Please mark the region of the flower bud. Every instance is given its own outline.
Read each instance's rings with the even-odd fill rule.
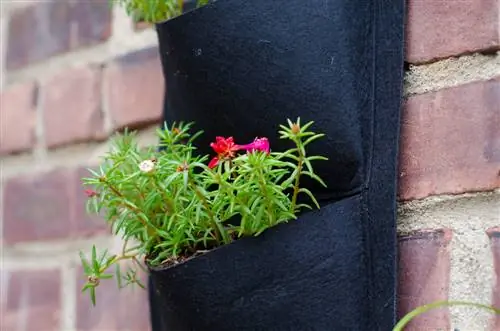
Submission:
[[[293,134],[298,135],[296,134],[300,133],[301,128],[300,128],[299,124],[295,123],[291,126],[291,130]]]

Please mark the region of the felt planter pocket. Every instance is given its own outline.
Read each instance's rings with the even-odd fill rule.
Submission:
[[[256,137],[268,137],[272,150],[281,151],[291,147],[277,136],[278,125],[300,116],[303,123],[314,120],[314,131],[325,133],[325,138],[310,145],[309,154],[328,156],[329,161],[315,163],[316,172],[329,185],[326,189],[308,181],[303,182],[321,202],[322,209],[300,215],[299,219],[270,230],[259,237],[241,240],[172,268],[151,270],[151,300],[153,331],[220,330],[390,330],[395,321],[396,265],[396,232],[395,228],[396,178],[400,111],[403,79],[404,1],[364,0],[218,0],[208,5],[156,25],[163,71],[167,86],[164,110],[165,122],[192,121],[205,133],[194,143],[202,154],[212,154],[210,144],[216,136],[234,136],[236,143],[248,143]]]
[[[155,304],[163,330],[221,330],[363,330],[367,323],[367,306],[360,301],[367,298],[366,259],[363,246],[362,229],[363,223],[360,217],[361,195],[355,195],[301,216],[298,220],[276,226],[257,237],[241,239],[173,267],[150,269],[155,298]]]

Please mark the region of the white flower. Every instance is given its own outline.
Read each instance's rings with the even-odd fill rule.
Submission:
[[[155,164],[153,161],[149,160],[143,160],[139,165],[140,170],[145,173],[148,173],[154,170]]]

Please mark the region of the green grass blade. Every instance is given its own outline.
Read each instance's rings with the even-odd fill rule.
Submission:
[[[438,301],[433,303],[425,305],[420,306],[416,308],[412,311],[405,315],[396,325],[392,331],[403,331],[405,326],[413,319],[418,316],[431,310],[447,306],[468,306],[477,308],[489,311],[495,314],[500,315],[500,308],[497,308],[490,306],[482,304],[462,301]]]

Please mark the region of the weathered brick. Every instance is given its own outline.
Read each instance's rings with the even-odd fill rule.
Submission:
[[[80,67],[67,70],[57,75],[42,83],[40,90],[43,110],[45,141],[48,147],[54,147],[74,142],[90,140],[102,139],[106,137],[104,130],[101,108],[101,72],[99,68],[89,67]]]
[[[72,9],[72,25],[76,27],[76,35],[72,41],[72,50],[83,46],[90,46],[107,40],[111,36],[112,22],[112,12],[108,1],[74,1]]]
[[[58,330],[60,327],[61,309],[60,296],[60,272],[57,270],[34,270],[32,271],[18,271],[4,272],[2,280],[6,286],[2,288],[6,290],[6,301],[2,308],[2,330],[37,330]]]
[[[81,288],[85,282],[85,278],[83,272],[80,267],[78,274],[77,288],[75,289],[77,297],[77,304],[76,325],[78,330],[96,330],[119,331],[123,330],[134,331],[146,331],[151,330],[149,312],[148,296],[147,291],[135,285],[130,285],[119,290],[115,279],[102,280],[96,291],[96,306],[92,307],[88,293],[81,293]],[[114,273],[114,269],[107,272]],[[127,270],[123,268],[123,273]]]
[[[12,86],[0,94],[0,107],[1,111],[0,130],[0,154],[5,154],[11,152],[16,152],[30,149],[34,142],[35,132],[34,132],[36,113],[36,85],[32,82]]]
[[[161,117],[164,93],[164,81],[157,47],[147,49],[128,54],[110,63],[106,69],[104,74],[105,90],[107,94],[108,105],[116,128],[130,127],[131,128],[141,126],[148,123],[159,122]]]
[[[6,180],[4,188],[4,241],[8,244],[30,240],[41,240],[54,239],[68,236],[71,232],[71,210],[70,206],[71,200],[68,193],[68,172],[59,169],[46,173],[39,173],[24,175]]]
[[[81,178],[84,174],[82,168],[70,169],[59,168],[48,172],[36,173],[6,179],[4,186],[4,200],[3,217],[4,223],[3,242],[7,244],[13,244],[21,242],[41,240],[48,240],[79,237],[105,231],[106,227],[104,220],[99,220],[97,216],[90,216],[86,214],[85,207],[86,198],[81,183]]]
[[[398,296],[398,319],[419,306],[437,301],[448,300],[450,276],[450,249],[449,245],[453,234],[450,229],[421,231],[399,237],[399,273]],[[405,330],[410,331],[433,330],[450,330],[449,310],[445,307],[431,311],[417,317],[409,323]]]
[[[491,190],[500,186],[500,114],[498,106],[500,102],[500,78],[477,82],[410,97],[406,102],[402,120],[401,139],[399,198],[403,200],[421,198],[435,194],[456,194],[471,191]]]
[[[496,0],[441,1],[431,0],[409,0],[408,4],[407,35],[407,60],[411,63],[422,63],[434,60],[477,51],[493,50],[500,48],[499,11],[500,2]]]
[[[93,45],[106,40],[111,34],[111,11],[106,1],[62,1],[50,0],[48,1],[37,1],[30,5],[19,8],[11,13],[8,22],[8,39],[6,57],[6,67],[10,70],[19,69],[29,64],[44,60],[52,56],[82,47]]]
[[[493,286],[493,292],[492,305],[500,309],[500,227],[490,228],[487,232],[490,238],[491,246],[493,255],[494,263],[494,272],[495,274],[493,278],[497,281]],[[492,330],[500,330],[500,315],[493,316],[492,326]]]
[[[70,7],[66,1],[62,2],[47,1],[20,8],[13,12],[9,18],[8,23],[8,33],[6,57],[6,66],[9,70],[22,68],[25,65],[42,60],[69,50],[70,31],[69,26]]]

